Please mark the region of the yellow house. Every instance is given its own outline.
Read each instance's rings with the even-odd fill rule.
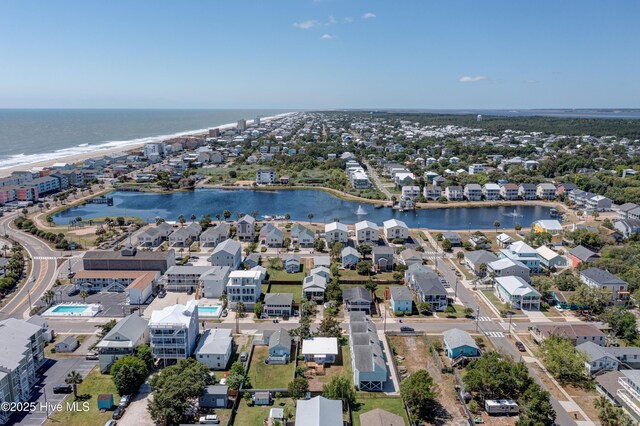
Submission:
[[[548,232],[551,236],[551,245],[562,245],[563,238],[562,233],[563,229],[562,226],[558,220],[539,220],[532,223],[532,228],[533,232],[539,233]]]

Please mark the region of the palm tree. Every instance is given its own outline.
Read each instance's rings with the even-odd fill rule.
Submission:
[[[501,225],[500,223],[497,219],[495,222],[494,220],[493,226],[494,226],[496,230],[496,234],[498,229]]]
[[[9,246],[5,244],[4,244],[2,248],[4,255],[5,258],[7,255],[7,251],[9,248]]]
[[[220,214],[216,214],[215,216],[218,221],[221,222],[222,215]]]
[[[48,290],[43,294],[43,298],[46,304],[50,305],[54,298],[55,294],[53,290]]]
[[[252,210],[250,214],[253,218],[257,218],[259,214],[259,211],[257,210]]]
[[[287,222],[290,221],[291,218],[290,213],[289,215],[288,213],[284,215],[285,222],[286,220]]]
[[[65,379],[65,383],[68,384],[72,385],[73,389],[74,396],[77,400],[78,395],[77,394],[77,385],[81,384],[83,381],[81,374],[74,370],[69,373],[68,374]]]
[[[86,299],[89,295],[89,293],[85,290],[83,290],[79,292],[79,296],[82,298],[83,302],[84,303]]]
[[[223,218],[224,216],[225,220],[228,220],[231,216],[231,211],[227,209],[223,211]]]
[[[462,261],[462,260],[464,257],[464,252],[462,251],[458,251],[456,255],[458,260],[458,261]]]
[[[487,264],[485,263],[483,263],[479,265],[479,270],[483,276],[486,274],[487,268]]]
[[[309,213],[307,216],[309,220],[310,225],[312,220],[314,216],[314,214],[313,213]]]
[[[165,219],[160,217],[157,217],[155,221],[156,226],[157,226],[165,222]]]
[[[519,232],[522,228],[522,225],[520,223],[516,223],[514,226],[515,231]]]
[[[192,220],[190,221],[195,221],[197,217],[196,214],[191,214],[190,219]]]

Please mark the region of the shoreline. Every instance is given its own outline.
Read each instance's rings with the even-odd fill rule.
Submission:
[[[90,152],[58,157],[46,160],[23,164],[0,169],[0,178],[10,176],[12,172],[28,170],[39,167],[45,168],[50,167],[54,164],[63,162],[66,163],[77,164],[91,158],[98,157],[118,152],[130,152],[140,148],[145,145],[148,141],[133,142],[139,139],[152,139],[154,138],[159,140],[170,139],[174,137],[200,135],[206,133],[209,129],[218,128],[221,130],[228,130],[235,127],[238,123],[227,123],[217,126],[212,126],[208,128],[184,131],[168,135],[162,135],[142,137],[137,139],[131,139],[132,143],[122,146],[106,148],[98,148]],[[296,112],[289,112],[261,118],[261,122],[266,122],[280,119],[295,113]],[[253,124],[254,120],[247,120],[247,124]],[[52,152],[48,154],[55,155],[56,152]]]

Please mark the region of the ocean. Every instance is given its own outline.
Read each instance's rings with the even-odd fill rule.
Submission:
[[[291,110],[251,109],[176,110],[156,109],[137,110],[119,109],[0,109],[0,169],[31,164],[72,155],[88,153],[105,149],[119,148],[126,149],[129,145],[164,139],[174,135],[191,132],[236,122],[241,119],[253,120],[257,117],[267,117],[287,112]]]

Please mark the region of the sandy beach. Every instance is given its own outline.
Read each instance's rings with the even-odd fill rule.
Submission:
[[[80,163],[90,158],[99,157],[113,153],[120,152],[129,152],[140,148],[146,143],[133,143],[124,147],[100,149],[86,153],[55,158],[49,160],[0,169],[0,178],[8,176],[15,171],[22,171],[34,168],[42,168],[51,167],[53,164],[62,162],[75,164]],[[295,113],[290,112],[266,117],[260,118],[261,123],[280,119]],[[237,123],[230,123],[217,126],[212,126],[211,129],[218,128],[221,130],[228,130],[236,127]],[[202,135],[202,130],[190,131],[180,132],[181,135],[185,136]],[[253,124],[254,120],[247,120],[247,124]]]

